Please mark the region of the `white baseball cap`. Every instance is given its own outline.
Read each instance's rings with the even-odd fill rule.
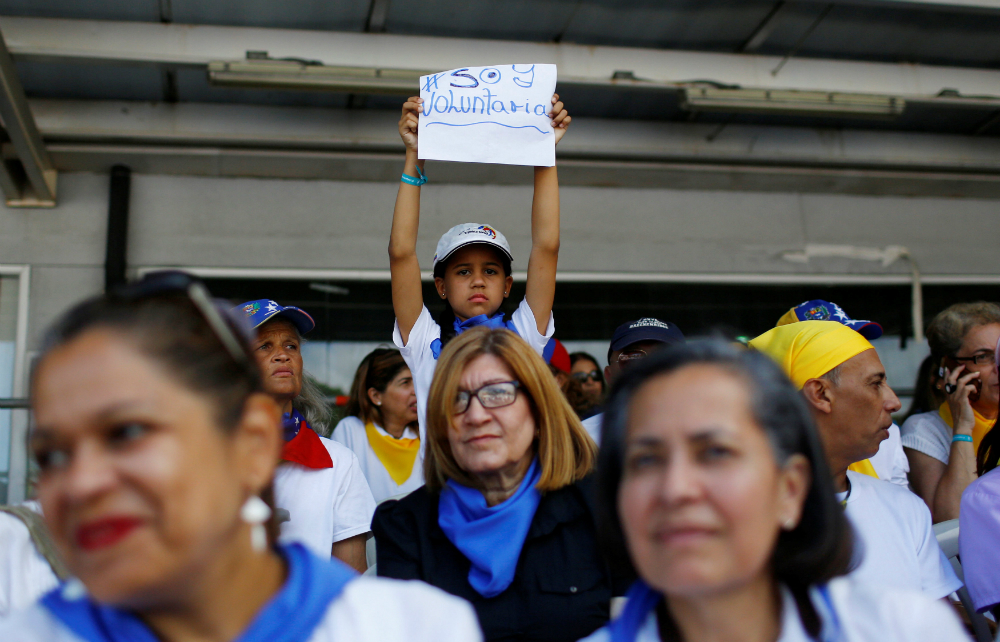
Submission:
[[[447,231],[439,240],[432,263],[432,268],[436,268],[437,264],[446,260],[457,250],[471,244],[486,244],[494,246],[503,252],[512,263],[513,259],[510,247],[504,235],[490,225],[474,223],[467,223],[455,226]]]

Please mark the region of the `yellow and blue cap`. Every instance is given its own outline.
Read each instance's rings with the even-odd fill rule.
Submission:
[[[778,321],[776,326],[780,326],[805,321],[834,321],[854,330],[870,341],[882,337],[883,330],[879,323],[866,320],[856,320],[849,317],[840,306],[834,303],[822,300],[810,300],[797,305],[784,314]]]

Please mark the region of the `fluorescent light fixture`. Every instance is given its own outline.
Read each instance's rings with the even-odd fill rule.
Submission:
[[[734,113],[752,113],[842,117],[890,118],[900,115],[906,106],[902,98],[884,95],[813,91],[703,87],[683,87],[681,107],[686,110]]]
[[[208,64],[208,76],[211,84],[220,86],[267,89],[336,91],[353,93],[414,95],[419,89],[419,77],[427,72],[411,70],[329,66],[294,60],[249,59],[240,61],[213,61]]]

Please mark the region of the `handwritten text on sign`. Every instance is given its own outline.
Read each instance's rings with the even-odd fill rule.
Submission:
[[[549,114],[557,76],[556,66],[548,64],[517,64],[462,68],[420,77],[420,95],[423,100],[419,121],[419,158],[423,159],[539,166],[553,166],[555,162],[554,132]]]

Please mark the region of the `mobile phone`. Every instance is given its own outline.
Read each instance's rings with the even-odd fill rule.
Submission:
[[[939,368],[939,378],[944,379],[945,375],[944,370],[946,367],[949,371],[953,372],[961,363],[950,357],[944,357]],[[975,386],[975,390],[969,394],[969,399],[970,403],[974,403],[978,401],[981,395],[982,387],[982,377],[971,380],[971,384]],[[966,369],[960,374],[960,378],[971,371],[966,365]]]

